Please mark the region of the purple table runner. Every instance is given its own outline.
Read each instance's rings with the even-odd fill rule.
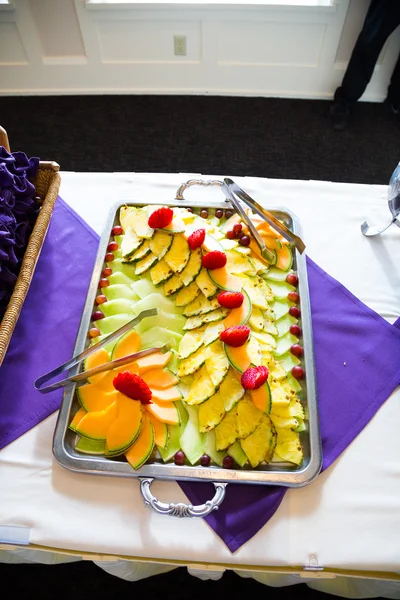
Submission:
[[[79,216],[59,198],[31,286],[6,357],[0,371],[0,449],[7,445],[38,424],[59,408],[62,396],[60,390],[44,396],[33,390],[33,380],[71,357],[98,245],[98,237]],[[328,468],[361,431],[400,382],[400,318],[393,326],[362,303],[345,288],[307,258],[314,337],[317,383],[323,454],[323,469]],[[205,519],[233,553],[254,535],[274,515],[286,491],[284,487],[233,485],[227,486],[227,495],[219,510]],[[213,496],[213,486],[208,483],[180,483],[181,487],[192,503],[202,503]]]

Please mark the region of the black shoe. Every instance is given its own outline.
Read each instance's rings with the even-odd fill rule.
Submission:
[[[339,131],[346,129],[349,125],[351,120],[352,112],[349,104],[345,102],[340,102],[336,101],[330,106],[329,113],[329,120],[331,125],[334,130]]]

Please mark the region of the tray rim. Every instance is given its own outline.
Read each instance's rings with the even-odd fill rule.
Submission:
[[[224,469],[218,466],[206,468],[197,466],[176,466],[171,463],[147,463],[135,472],[128,463],[115,461],[100,457],[85,455],[81,457],[71,456],[65,445],[65,435],[68,429],[68,419],[75,395],[75,385],[65,390],[59,412],[53,438],[53,454],[59,465],[73,472],[88,474],[138,479],[143,478],[153,478],[158,480],[212,482],[269,485],[281,485],[287,487],[302,487],[312,482],[320,473],[322,465],[322,455],[316,389],[316,380],[308,281],[305,254],[301,255],[293,248],[296,258],[296,265],[299,276],[300,302],[302,317],[304,346],[308,349],[304,354],[307,376],[306,380],[310,457],[308,464],[302,468],[289,470]],[[74,356],[84,349],[98,283],[111,230],[120,207],[127,205],[136,206],[159,205],[159,201],[126,199],[116,202],[111,206],[103,228],[74,347]],[[271,212],[285,214],[292,220],[294,233],[301,235],[301,226],[299,218],[290,210],[282,206],[267,206]],[[199,208],[199,202],[175,199],[163,202],[166,206]],[[219,201],[202,202],[200,207],[213,208],[226,208],[231,206],[228,199]],[[79,365],[69,371],[69,375],[79,373]]]

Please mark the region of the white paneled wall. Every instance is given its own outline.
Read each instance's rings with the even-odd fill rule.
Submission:
[[[307,98],[330,98],[341,79],[370,0],[334,0],[331,6],[300,6],[298,0],[290,6],[267,5],[220,1],[210,5],[197,0],[197,4],[171,4],[151,2],[89,5],[83,0],[12,0],[11,8],[0,10],[0,94],[189,94],[244,95]],[[375,74],[363,99],[380,101],[385,97],[387,85],[400,48],[400,35],[396,31],[382,52]],[[186,56],[174,56],[174,35],[185,35],[187,40]]]

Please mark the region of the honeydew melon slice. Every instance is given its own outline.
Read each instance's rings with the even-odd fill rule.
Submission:
[[[294,336],[289,332],[282,337],[278,338],[276,347],[272,354],[276,357],[280,357],[285,354],[289,351],[292,345],[298,343],[298,338]]]
[[[278,320],[282,317],[287,314],[291,306],[292,306],[296,305],[287,299],[282,298],[284,299],[275,299],[274,303],[272,304],[273,312],[274,310],[275,319]]]
[[[142,345],[142,349],[159,346],[161,346],[169,342],[173,348],[177,349],[183,336],[178,333],[162,327],[158,326],[154,326],[147,330],[141,335]]]
[[[111,300],[104,303],[100,306],[101,311],[108,317],[109,316],[117,315],[121,314],[129,314],[132,308],[133,304],[132,300],[129,300],[125,298],[119,298],[117,299]]]
[[[105,440],[92,440],[87,438],[81,437],[75,445],[75,450],[76,450],[84,454],[97,455],[105,455]]]
[[[163,310],[172,314],[181,314],[182,312],[181,308],[176,307],[173,301],[167,299],[159,293],[154,293],[149,295],[135,303],[132,310],[135,315],[137,315],[141,312],[145,310],[156,308],[160,310]]]
[[[288,333],[291,325],[296,324],[297,322],[296,318],[291,316],[290,314],[286,314],[278,320],[276,322],[276,326],[278,334],[278,337],[281,337]]]
[[[132,289],[141,300],[151,294],[159,294],[158,288],[149,280],[144,277],[134,282],[130,285]]]
[[[279,357],[278,363],[283,367],[287,374],[291,371],[293,367],[298,365],[300,364],[300,360],[289,351],[289,352],[286,353]]]
[[[128,277],[132,280],[136,280],[137,278],[135,275],[135,266],[125,262],[121,258],[117,258],[108,265],[113,269],[113,274],[120,272]]]
[[[244,466],[248,461],[246,454],[244,453],[242,449],[239,441],[237,441],[233,444],[227,450],[227,454],[232,457],[237,464],[241,467],[245,467]]]
[[[107,287],[102,290],[108,301],[122,298],[130,300],[133,302],[138,300],[139,298],[129,285],[123,284],[115,284]]]
[[[296,290],[296,288],[285,281],[278,281],[280,282],[272,281],[268,281],[268,284],[275,298],[287,298],[288,293]]]
[[[96,320],[96,325],[100,331],[103,335],[112,333],[133,319],[132,314],[120,314],[118,315],[114,315],[106,317],[97,321]]]
[[[226,456],[225,452],[216,450],[215,433],[214,431],[210,431],[204,435],[204,452],[211,458],[213,462],[222,467],[224,457]]]
[[[110,285],[121,284],[129,285],[130,286],[134,281],[134,279],[128,276],[122,272],[120,271],[116,271],[111,274],[108,278]]]
[[[151,327],[158,326],[162,328],[166,328],[177,333],[181,334],[183,330],[186,320],[183,316],[176,314],[172,314],[163,310],[159,310],[156,316],[145,318],[136,326],[136,330],[140,335],[146,331]]]
[[[271,267],[265,275],[264,273],[264,278],[268,280],[279,282],[280,281],[282,282],[286,280],[288,273],[279,269],[275,267]]]
[[[182,450],[191,464],[193,465],[197,463],[204,452],[204,434],[199,433],[198,416],[198,409],[192,406],[188,406],[187,409],[189,418],[183,434],[181,435],[180,444]]]

